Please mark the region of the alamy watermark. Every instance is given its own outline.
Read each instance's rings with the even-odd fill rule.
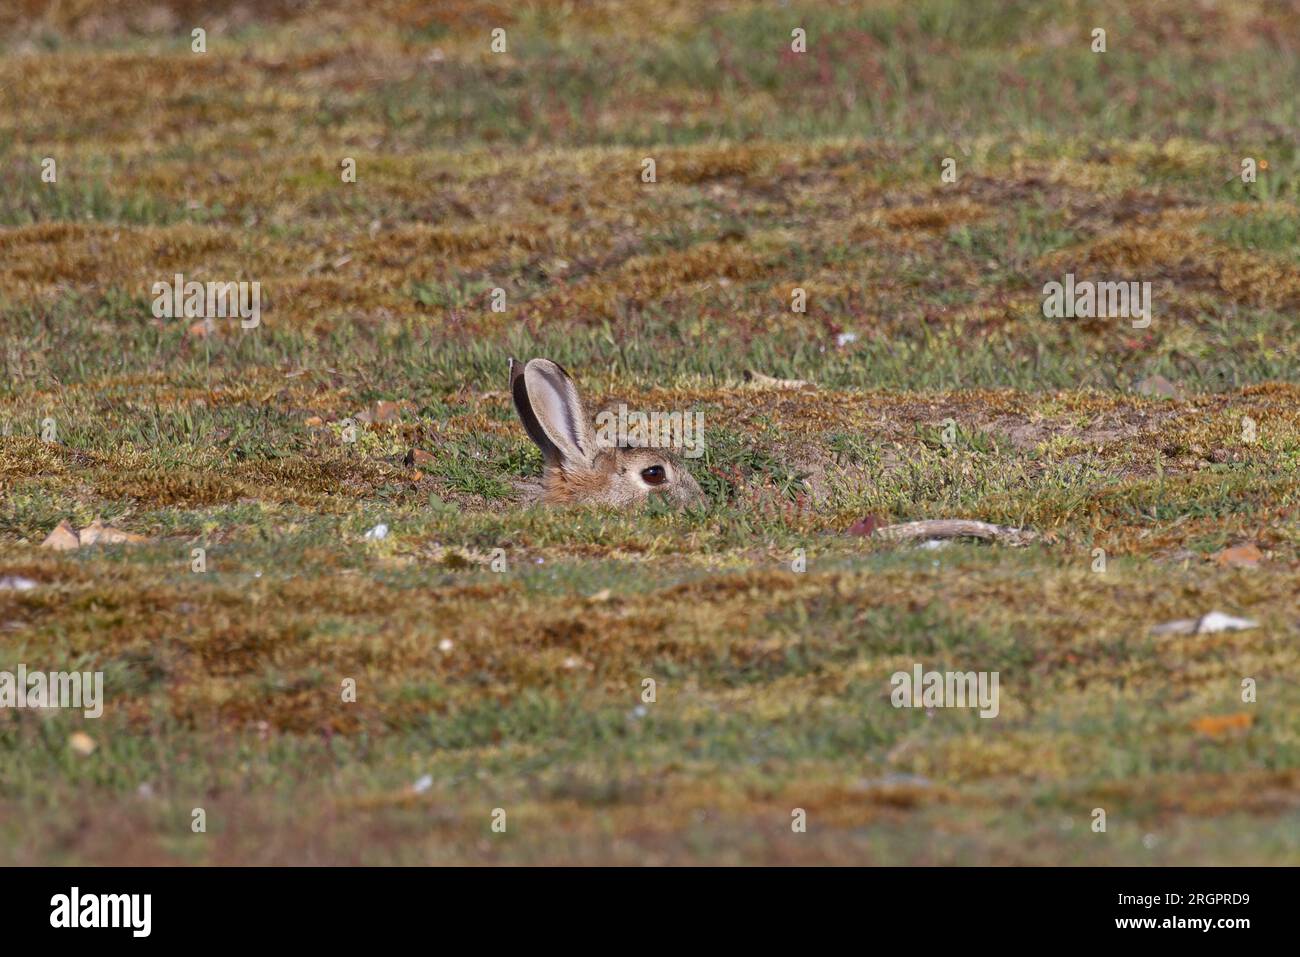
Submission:
[[[596,442],[601,447],[660,448],[681,449],[684,458],[698,458],[704,454],[703,415],[702,410],[680,411],[649,411],[629,410],[625,404],[620,403],[616,411],[606,410],[596,414]]]
[[[242,328],[248,329],[260,326],[261,306],[261,283],[256,281],[199,282],[194,280],[186,281],[183,274],[176,273],[171,283],[160,281],[153,284],[151,291],[155,298],[152,305],[153,316],[160,319],[183,318],[210,319],[239,317]]]
[[[1050,280],[1043,287],[1043,315],[1047,318],[1130,318],[1133,328],[1144,329],[1151,325],[1151,282],[1125,281],[1112,282],[1076,281],[1074,273],[1066,274],[1064,283]]]
[[[82,893],[79,887],[73,885],[68,894],[56,894],[51,899],[50,926],[54,928],[129,928],[135,938],[149,937],[151,931],[151,915],[152,895],[147,893],[115,894]]]
[[[995,718],[999,713],[999,672],[952,672],[924,671],[922,664],[916,663],[911,673],[900,671],[891,675],[891,702],[895,708],[979,708],[980,718]]]
[[[0,708],[36,709],[69,708],[82,708],[85,718],[99,718],[103,712],[103,672],[29,672],[25,664],[19,664],[16,672],[0,671]]]

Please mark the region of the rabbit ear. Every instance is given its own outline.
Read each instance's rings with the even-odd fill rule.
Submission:
[[[561,452],[551,441],[541,426],[533,410],[527,392],[524,371],[524,364],[511,357],[509,361],[510,375],[510,389],[516,409],[529,436],[540,449],[545,463],[549,466],[557,466],[561,464],[562,458]]]
[[[515,405],[527,432],[541,450],[547,465],[567,467],[591,466],[596,449],[592,427],[576,388],[569,376],[559,365],[548,359],[532,359],[521,368],[518,362],[511,360],[511,390]]]

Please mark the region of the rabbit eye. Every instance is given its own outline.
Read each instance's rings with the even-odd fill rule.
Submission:
[[[642,470],[640,474],[644,481],[650,485],[658,485],[663,484],[667,479],[667,475],[663,466],[655,465]]]

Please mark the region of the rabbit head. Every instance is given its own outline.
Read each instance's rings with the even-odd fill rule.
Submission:
[[[676,458],[658,449],[600,446],[576,387],[564,369],[549,359],[535,358],[524,364],[510,359],[510,389],[516,409],[529,436],[541,450],[544,463],[539,499],[549,504],[584,503],[625,506],[643,503],[654,495],[677,505],[688,505],[705,499],[699,485]]]

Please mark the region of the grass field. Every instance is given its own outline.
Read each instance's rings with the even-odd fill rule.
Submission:
[[[103,671],[105,714],[0,709],[0,863],[766,863],[1295,864],[1300,842],[1300,4],[1289,3],[689,2],[66,2],[15,0],[0,18],[0,669]],[[553,509],[522,504],[515,487],[542,469],[506,392],[509,357],[550,356],[573,372],[592,406],[703,411],[706,453],[688,464],[710,501],[694,511]],[[865,517],[885,522],[958,516],[1034,528],[1044,540],[1026,549],[962,543],[931,551],[849,533]],[[155,317],[151,288],[179,273],[192,280],[261,282],[261,324]],[[890,675],[925,669],[1000,673],[1000,714],[892,707]],[[1151,282],[1153,320],[1044,318],[1043,284],[1066,277]],[[55,551],[40,544],[63,519],[79,529],[97,518],[144,540]],[[1152,625],[1217,611],[1256,620],[1253,630],[1152,636]],[[798,392],[759,388],[745,372],[814,383]]]

